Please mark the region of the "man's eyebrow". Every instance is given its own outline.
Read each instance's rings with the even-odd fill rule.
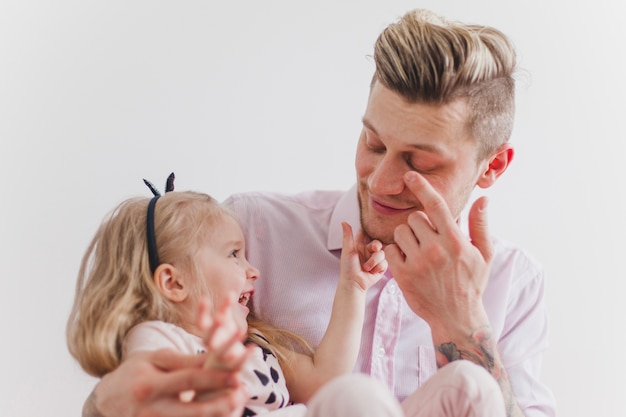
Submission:
[[[370,122],[363,117],[362,119],[362,123],[366,128],[370,130],[376,134],[378,134],[377,130],[374,127]]]
[[[412,143],[408,145],[417,150],[419,150],[434,154],[442,154],[441,149],[437,147],[430,144],[420,144],[422,143],[416,144]],[[362,118],[362,123],[367,129],[371,131],[378,136],[379,134],[373,125],[368,121],[364,118]]]

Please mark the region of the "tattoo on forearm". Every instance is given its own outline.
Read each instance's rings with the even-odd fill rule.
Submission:
[[[493,374],[495,363],[494,356],[495,344],[492,339],[490,328],[486,326],[480,328],[470,335],[467,341],[469,349],[459,349],[454,342],[450,342],[444,343],[436,347],[438,353],[437,358],[437,366],[440,367],[450,362],[462,359],[466,359],[482,366]]]
[[[455,342],[449,342],[436,346],[437,367],[439,368],[451,362],[464,359],[475,363],[485,368],[488,372],[492,374],[500,386],[503,394],[507,416],[522,416],[521,411],[517,405],[513,395],[508,376],[503,366],[500,361],[496,359],[497,352],[497,348],[489,326],[483,326],[472,333],[463,344],[464,348],[460,348]]]
[[[458,349],[455,343],[451,342],[447,342],[449,343],[444,343],[436,348],[438,352],[442,354],[444,358],[445,362],[441,361],[438,356],[437,365],[439,368],[448,363],[454,361],[462,359],[461,353]]]

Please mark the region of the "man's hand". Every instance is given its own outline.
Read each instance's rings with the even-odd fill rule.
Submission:
[[[237,327],[232,314],[232,299],[226,300],[219,310],[213,315],[208,299],[203,299],[200,304],[196,322],[198,328],[204,335],[207,351],[201,355],[187,355],[168,350],[136,353],[130,356],[114,371],[104,376],[84,406],[83,417],[190,417],[194,416],[225,417],[240,417],[248,394],[239,377],[239,373],[250,356],[251,350],[244,347],[242,342],[245,332]]]
[[[204,357],[195,355],[184,355],[168,350],[136,353],[127,359],[114,371],[104,376],[83,408],[83,417],[105,416],[110,417],[158,417],[224,416],[233,417],[240,416],[247,396],[236,372],[213,369],[203,369]],[[193,402],[182,402],[179,398],[180,393],[189,390],[215,393],[206,399],[202,398]]]
[[[412,171],[405,174],[405,183],[424,207],[422,211],[416,211],[409,216],[408,223],[397,227],[394,236],[395,244],[387,246],[385,250],[393,275],[412,310],[430,324],[436,344],[438,339],[462,333],[468,335],[480,327],[488,324],[482,301],[482,295],[487,283],[493,250],[488,233],[485,208],[486,198],[478,199],[472,206],[469,217],[470,242],[463,234],[444,200],[421,175]]]
[[[394,235],[395,244],[389,245],[385,249],[392,273],[412,310],[430,325],[439,368],[454,360],[466,359],[482,366],[489,371],[500,385],[507,410],[507,416],[523,417],[513,394],[507,373],[502,363],[487,315],[482,302],[482,297],[487,284],[493,254],[493,250],[488,231],[486,213],[486,198],[482,197],[473,203],[469,213],[469,241],[459,228],[445,201],[427,181],[416,172],[407,172],[404,177],[407,186],[422,204],[424,210],[410,214],[408,224],[397,226]]]

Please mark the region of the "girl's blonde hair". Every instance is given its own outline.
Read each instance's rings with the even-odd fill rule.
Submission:
[[[291,366],[293,360],[295,359],[294,352],[299,352],[313,356],[314,351],[310,344],[300,336],[284,329],[278,328],[271,324],[257,318],[252,311],[247,317],[248,327],[248,336],[247,341],[254,343],[263,348],[270,351],[276,357],[283,368]]]
[[[74,303],[67,324],[67,342],[70,353],[75,357],[86,372],[95,376],[101,376],[115,369],[121,362],[123,338],[132,327],[143,321],[158,320],[180,325],[182,318],[176,304],[163,296],[155,285],[149,263],[146,234],[147,208],[151,198],[133,198],[123,202],[109,213],[97,231],[82,259],[78,276]],[[212,226],[225,215],[235,217],[209,195],[189,191],[165,193],[158,201],[155,208],[154,226],[158,256],[161,263],[169,263],[194,276],[199,276],[194,255],[210,235]],[[273,352],[276,356],[285,360],[288,356],[282,347],[277,349],[272,344],[278,343],[291,349],[290,339],[301,345],[299,337],[258,321],[250,316],[249,339]],[[255,329],[262,332],[269,342],[255,336]],[[191,290],[199,294],[203,289],[201,283]]]

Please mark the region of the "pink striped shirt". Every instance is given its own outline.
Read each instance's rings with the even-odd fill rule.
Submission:
[[[250,193],[231,196],[225,203],[240,218],[247,241],[248,260],[261,271],[253,299],[254,309],[261,318],[301,335],[316,347],[326,330],[339,274],[339,259],[342,241],[341,221],[348,221],[355,231],[360,226],[356,187],[348,191],[315,191],[294,195],[270,193]],[[543,271],[536,262],[519,248],[498,240],[494,240],[496,252],[488,285],[483,300],[517,399],[526,417],[554,416],[554,401],[551,393],[539,380],[542,355],[547,346],[548,327],[543,297]],[[368,374],[386,384],[401,401],[415,390],[437,370],[429,326],[408,307],[395,281],[388,271],[385,277],[368,290],[360,354],[354,371]]]

